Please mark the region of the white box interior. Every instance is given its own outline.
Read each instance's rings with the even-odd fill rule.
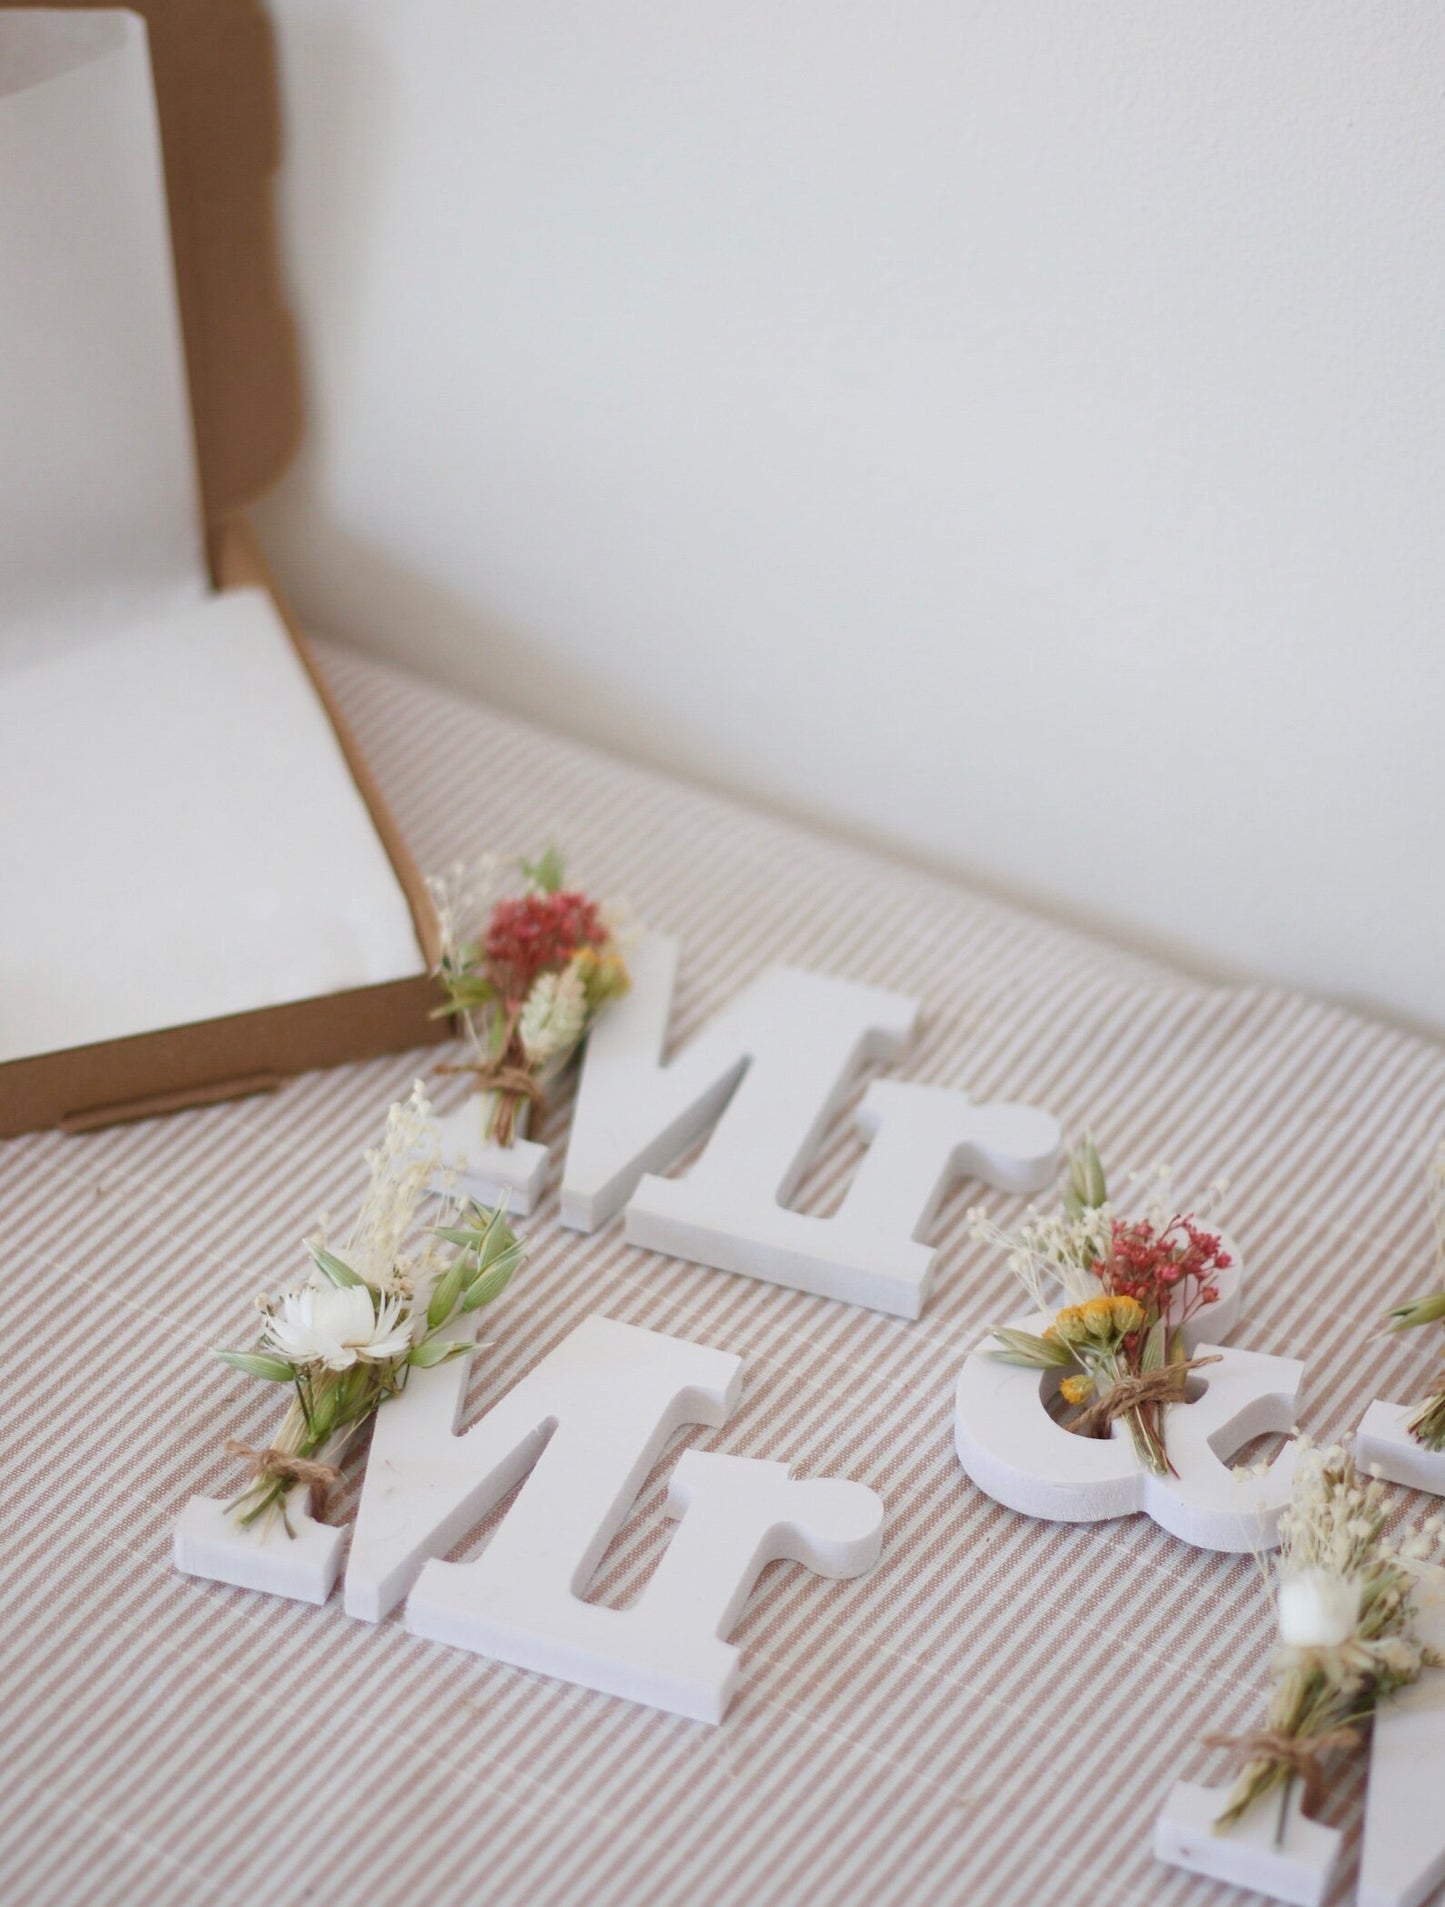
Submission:
[[[425,967],[406,899],[322,707],[267,596],[255,589],[215,594],[209,589],[145,28],[133,14],[31,11],[0,14],[0,927],[0,1062],[415,975]]]

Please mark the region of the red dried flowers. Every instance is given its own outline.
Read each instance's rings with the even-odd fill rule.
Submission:
[[[995,1329],[996,1357],[1033,1368],[1059,1370],[1059,1395],[1073,1412],[1066,1427],[1086,1436],[1107,1437],[1116,1419],[1126,1423],[1141,1461],[1158,1474],[1171,1473],[1165,1438],[1165,1411],[1187,1398],[1190,1374],[1213,1358],[1191,1358],[1181,1327],[1220,1296],[1219,1275],[1233,1264],[1220,1236],[1159,1199],[1148,1217],[1118,1218],[1109,1203],[1103,1166],[1091,1141],[1072,1159],[1062,1215],[1046,1218],[1033,1214],[1018,1234],[1003,1234],[980,1213],[974,1214],[974,1235],[1008,1247],[1012,1267],[1039,1310],[1055,1314],[1043,1335],[1008,1327]],[[1057,1311],[1051,1288],[1059,1286],[1072,1302]],[[1159,1169],[1160,1187],[1167,1191],[1168,1169]]]
[[[1217,1234],[1206,1231],[1189,1215],[1175,1214],[1161,1229],[1149,1220],[1112,1219],[1112,1250],[1106,1259],[1092,1267],[1107,1292],[1135,1298],[1151,1316],[1168,1312],[1172,1325],[1179,1325],[1205,1305],[1218,1300],[1217,1273],[1230,1267],[1232,1261]]]
[[[497,902],[486,933],[485,955],[493,984],[507,1001],[519,1004],[524,1001],[535,979],[546,970],[563,968],[583,947],[602,948],[610,938],[597,905],[578,890],[530,893]]]
[[[466,1063],[444,1069],[473,1073],[483,1094],[483,1140],[511,1145],[523,1108],[542,1106],[542,1080],[562,1068],[577,1050],[601,1006],[628,990],[629,976],[622,949],[601,907],[580,890],[563,886],[563,864],[553,849],[534,863],[521,863],[526,889],[486,904],[486,882],[460,868],[446,881],[432,883],[441,922],[443,950],[439,973],[447,999],[438,1012],[457,1015],[472,1054]]]

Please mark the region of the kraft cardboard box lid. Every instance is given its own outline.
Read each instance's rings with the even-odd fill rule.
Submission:
[[[33,757],[9,797],[8,866],[33,904],[9,909],[6,1004],[16,1022],[0,1044],[0,1131],[142,1101],[206,1095],[264,1048],[269,1075],[430,1039],[429,916],[419,878],[263,569],[248,558],[237,508],[280,473],[299,427],[294,345],[277,283],[268,186],[279,153],[269,31],[255,6],[198,0],[142,8],[16,7],[0,0],[0,334],[0,414],[13,455],[0,477],[0,624],[0,661],[13,728],[6,762]],[[111,1018],[74,1014],[56,972],[68,872],[86,861],[96,893],[115,875],[107,949],[134,955],[96,994]],[[188,958],[181,829],[217,888]],[[203,987],[171,986],[156,948]],[[75,719],[89,706],[96,728],[77,753]],[[275,824],[264,847],[257,819],[268,799]]]
[[[293,328],[281,298],[269,194],[280,146],[269,24],[251,0],[144,0],[140,8],[16,6],[0,0],[0,241],[6,265],[0,280],[0,422],[9,455],[0,467],[0,625],[41,625],[26,647],[64,638],[64,625],[117,620],[144,602],[208,588],[207,537],[282,474],[301,420]]]
[[[280,159],[281,136],[272,29],[259,0],[134,0],[132,10],[146,22],[164,155],[165,179],[200,484],[206,523],[214,528],[267,491],[282,475],[300,440],[302,413],[296,334],[282,294],[270,187]],[[56,0],[56,8],[82,15],[105,11],[83,0]],[[13,0],[0,0],[0,11],[24,12]]]

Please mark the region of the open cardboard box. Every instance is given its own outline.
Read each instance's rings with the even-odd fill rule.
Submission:
[[[446,1025],[433,1019],[436,925],[424,883],[268,572],[241,510],[281,475],[300,432],[294,335],[279,292],[269,191],[280,145],[270,28],[257,0],[137,0],[132,14],[68,3],[41,11],[0,1],[0,654],[0,747],[9,703],[9,753],[31,743],[16,714],[55,723],[56,746],[33,748],[42,783],[28,814],[0,816],[0,989],[8,949],[65,945],[92,937],[79,987],[102,1012],[70,1014],[63,994],[33,1015],[0,997],[0,1137],[54,1124],[72,1131],[263,1089],[289,1074],[446,1038]],[[311,740],[307,764],[262,753],[272,794],[314,776],[334,834],[309,843],[310,797],[295,816],[296,865],[364,866],[385,931],[348,918],[320,923],[343,950],[329,964],[298,957],[267,974],[269,892],[232,931],[223,855],[238,803],[216,808],[222,867],[210,870],[216,970],[230,966],[228,1011],[166,1015],[164,978],[136,976],[138,1031],[73,1040],[73,1028],[125,1022],[125,987],[79,891],[56,919],[36,921],[33,892],[53,897],[76,820],[59,759],[89,665],[106,681],[167,627],[174,655],[198,656],[233,624],[246,625],[294,718],[276,728]],[[288,974],[348,972],[348,961],[365,983],[288,988]],[[175,720],[229,688],[219,689],[175,687]],[[166,793],[157,813],[179,813],[200,799],[195,782]],[[135,828],[127,841],[155,885],[158,850]],[[92,241],[111,257],[55,260],[58,247]],[[33,842],[49,830],[62,845],[50,877]],[[185,972],[208,971],[204,937]],[[305,935],[307,920],[286,917],[278,932]],[[157,966],[167,958],[164,921],[156,927]],[[248,931],[255,945],[249,966],[236,950]],[[270,710],[264,670],[255,707]],[[164,160],[163,194],[156,148],[156,111]],[[144,69],[147,26],[154,87]]]

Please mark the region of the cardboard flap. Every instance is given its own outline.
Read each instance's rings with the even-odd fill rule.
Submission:
[[[132,9],[147,22],[163,143],[168,202],[205,517],[214,527],[276,482],[293,455],[301,430],[300,382],[294,328],[281,294],[270,181],[280,159],[280,125],[272,29],[259,0],[134,0]],[[97,11],[84,0],[58,0],[59,5]],[[0,9],[11,10],[17,0],[0,0]]]
[[[144,354],[167,365],[176,443],[194,426],[211,580],[224,592],[259,586],[283,622],[331,720],[330,728],[407,905],[406,955],[389,969],[401,976],[340,983],[342,990],[219,1011],[219,1015],[11,1059],[0,1065],[0,1137],[52,1124],[75,1131],[269,1087],[290,1074],[441,1041],[449,1030],[435,1015],[437,924],[423,880],[265,571],[240,511],[278,478],[294,450],[302,424],[295,338],[279,285],[269,184],[281,150],[272,37],[259,0],[140,0],[128,11],[65,0],[23,23],[20,0],[0,0],[0,92],[51,94],[20,118],[17,152],[39,119],[62,161],[70,152],[63,113],[70,112],[90,153],[89,128],[107,126],[108,94],[93,113],[82,85],[88,67],[121,60],[131,91],[114,123],[134,127],[136,100],[143,100],[149,171],[145,188],[152,230],[161,222],[155,121],[159,121],[171,245],[162,263],[169,328],[168,348]],[[135,336],[113,278],[103,276],[107,241],[133,255],[129,224],[106,216],[107,195],[91,193],[95,245],[76,254],[102,266],[101,285],[86,290],[123,338]],[[21,192],[45,245],[54,237],[26,179]],[[206,566],[198,557],[185,582],[208,609]],[[195,532],[195,483],[186,449],[188,521]],[[151,71],[137,61],[140,21],[145,24]],[[182,390],[176,304],[187,362]],[[108,181],[103,140],[93,176]],[[107,573],[104,609],[114,612],[113,579]],[[142,275],[153,292],[161,279],[149,268]],[[172,251],[178,298],[169,299]]]

